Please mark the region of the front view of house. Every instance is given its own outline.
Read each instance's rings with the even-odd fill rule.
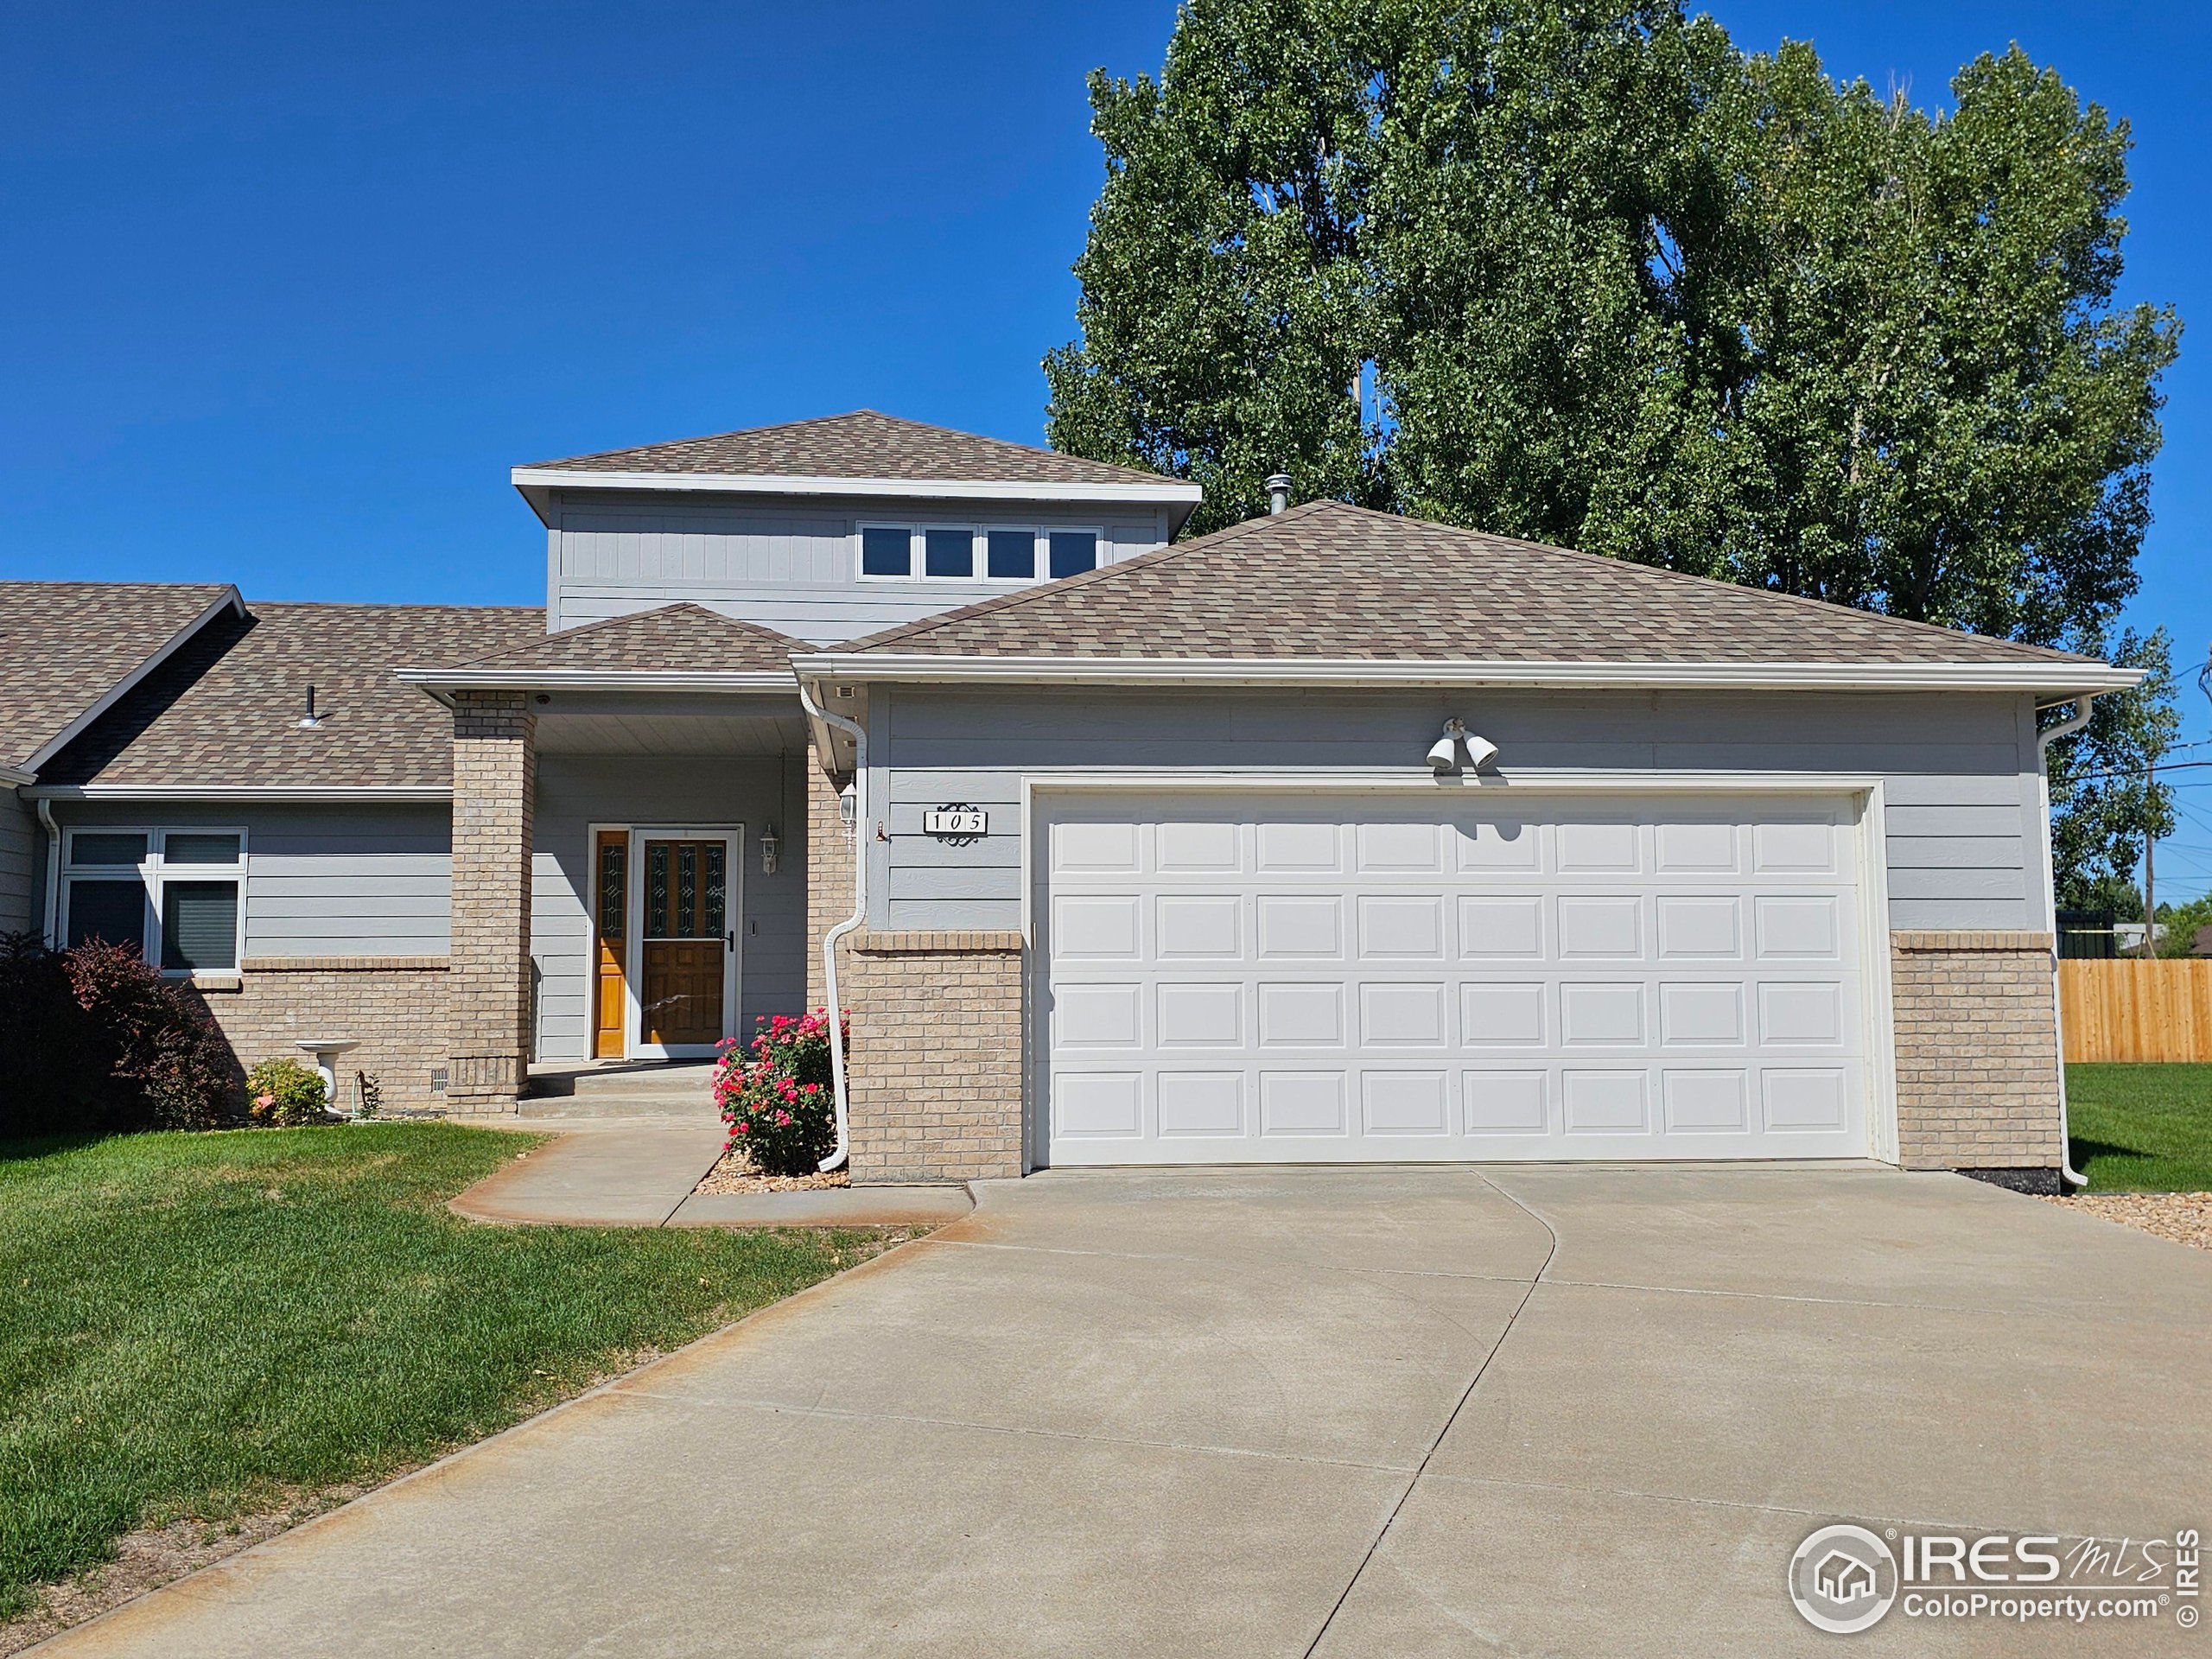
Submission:
[[[826,1001],[825,936],[851,1022],[850,1141],[856,1179],[961,1179],[1076,1164],[1872,1158],[2055,1186],[2063,1160],[2048,818],[2037,711],[2135,682],[2093,660],[1322,501],[1176,543],[1194,485],[866,413],[517,468],[513,480],[549,534],[546,610],[252,603],[221,587],[5,583],[0,634],[0,925],[130,940],[200,990],[244,1064],[321,1042],[397,1107],[511,1111],[531,1063],[704,1057],[759,1020]]]

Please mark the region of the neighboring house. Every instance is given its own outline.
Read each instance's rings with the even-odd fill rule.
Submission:
[[[861,1180],[1010,1176],[1046,1164],[1526,1159],[1873,1158],[2054,1185],[2063,1158],[2047,812],[2036,711],[2137,678],[2088,659],[1324,502],[1174,544],[1193,486],[867,413],[518,468],[514,480],[550,531],[547,613],[315,606],[244,607],[47,760],[29,789],[63,830],[47,924],[65,938],[111,899],[97,858],[137,853],[150,955],[188,957],[244,1058],[304,1035],[350,1037],[393,1103],[510,1110],[529,1061],[704,1055],[759,1017],[824,1001],[820,940],[865,900],[840,959],[839,999],[852,1011],[852,1166]],[[237,950],[226,964],[168,941],[217,933],[224,880],[235,883]],[[312,679],[321,723],[299,725]]]

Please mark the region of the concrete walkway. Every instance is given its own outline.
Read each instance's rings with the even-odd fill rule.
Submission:
[[[683,1118],[588,1117],[574,1119],[537,1119],[512,1126],[559,1135],[454,1198],[448,1207],[468,1218],[493,1223],[613,1226],[933,1226],[966,1216],[973,1204],[964,1187],[877,1185],[745,1194],[696,1193],[694,1189],[721,1157],[727,1135],[719,1120],[707,1127]]]
[[[1308,1656],[1833,1654],[1785,1599],[1784,1564],[1815,1525],[1841,1519],[2145,1538],[2212,1520],[2212,1256],[1956,1178],[1864,1170],[1439,1168],[1050,1175],[982,1187],[975,1214],[569,1405],[58,1639],[55,1655],[99,1656],[1033,1655]],[[1892,1616],[1851,1644],[1867,1654],[2202,1652],[2202,1632],[1946,1623]]]

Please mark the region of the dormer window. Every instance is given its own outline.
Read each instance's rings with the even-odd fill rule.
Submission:
[[[1098,567],[1101,536],[1096,529],[1043,529],[1029,526],[988,525],[976,526],[865,524],[860,530],[860,575],[866,579],[978,582],[1030,582],[1067,576]]]

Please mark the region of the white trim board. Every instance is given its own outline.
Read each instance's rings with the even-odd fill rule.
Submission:
[[[1100,482],[854,477],[823,475],[641,472],[518,467],[511,471],[512,485],[527,497],[532,490],[582,489],[1037,503],[1116,504],[1195,506],[1204,496],[1199,485],[1161,477],[1157,481]]]
[[[1339,687],[1346,689],[1482,686],[1573,689],[1776,690],[2104,690],[2129,688],[2142,680],[2144,671],[2094,664],[1775,664],[1588,663],[1508,659],[1367,660],[1307,658],[1213,659],[931,655],[915,652],[795,652],[792,669],[802,679],[933,684],[1060,683]]]

